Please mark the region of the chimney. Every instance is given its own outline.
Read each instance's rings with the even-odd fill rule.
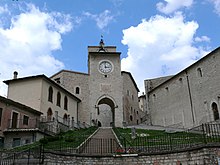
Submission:
[[[18,72],[16,71],[14,71],[14,79],[17,79]]]

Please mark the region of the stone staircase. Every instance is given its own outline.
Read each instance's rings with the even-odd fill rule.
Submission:
[[[120,145],[119,145],[117,140],[113,132],[112,128],[100,127],[97,132],[84,143],[79,149],[79,154],[86,155],[111,155],[115,153],[118,148],[120,148]]]

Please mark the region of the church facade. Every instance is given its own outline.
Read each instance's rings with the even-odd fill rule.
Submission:
[[[153,125],[158,125],[175,127],[186,128],[190,128],[199,125],[203,123],[212,122],[218,122],[220,117],[219,115],[220,97],[220,73],[219,75],[220,67],[219,63],[220,61],[220,48],[217,48],[201,59],[195,63],[173,76],[171,76],[145,80],[146,101],[147,109],[149,113],[152,126]]]
[[[57,82],[66,89],[71,92],[79,98],[80,98],[82,102],[79,109],[78,118],[79,121],[85,121],[91,125],[95,124],[106,127],[112,126],[116,126],[121,127],[121,126],[138,124],[142,122],[142,117],[144,116],[144,112],[139,109],[138,98],[138,94],[139,90],[130,72],[121,71],[120,52],[117,52],[115,46],[104,46],[102,39],[99,46],[88,46],[88,73],[82,73],[71,71],[66,70],[62,70],[51,77],[51,79]]]
[[[119,127],[138,124],[142,122],[142,117],[144,116],[144,112],[139,108],[138,99],[138,94],[139,90],[130,72],[121,71],[120,52],[117,52],[115,46],[105,46],[102,39],[99,46],[88,46],[88,73],[83,73],[66,70],[62,70],[49,78],[43,75],[31,76],[32,77],[17,78],[5,81],[8,86],[8,98],[12,99],[34,108],[43,113],[47,118],[54,119],[57,115],[65,120],[73,120],[78,123],[86,123],[90,125],[96,125],[106,127],[114,126]]]

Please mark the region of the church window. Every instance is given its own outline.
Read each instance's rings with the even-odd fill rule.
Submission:
[[[66,95],[64,98],[64,109],[67,110],[68,110],[68,99]]]
[[[169,88],[167,87],[165,88],[168,93],[169,89]]]
[[[127,96],[129,96],[129,92],[130,93],[128,89],[127,91]]]
[[[47,112],[47,121],[51,121],[52,119],[52,109],[50,107]]]
[[[199,77],[200,77],[204,76],[202,75],[202,71],[201,68],[197,68],[197,73]]]
[[[134,100],[134,96],[132,94],[132,100]]]
[[[78,87],[76,87],[75,92],[76,94],[80,94],[80,88]]]
[[[48,100],[49,102],[53,102],[53,89],[50,85],[48,92]]]
[[[133,108],[131,106],[131,113],[133,113]]]
[[[57,92],[57,101],[56,105],[60,107],[61,97],[61,96],[60,92]]]
[[[137,120],[137,126],[139,124],[139,120]]]
[[[134,116],[130,115],[130,121],[133,121],[133,117]]]
[[[214,117],[215,122],[217,120],[219,120],[219,113],[217,104],[214,102],[212,104],[212,109]]]

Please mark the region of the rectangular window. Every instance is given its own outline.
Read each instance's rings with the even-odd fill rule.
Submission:
[[[18,120],[18,113],[17,112],[13,112],[12,117],[11,123],[12,121],[11,125],[11,129],[12,127],[13,129],[17,128]]]
[[[23,125],[28,125],[28,123],[29,117],[25,115],[24,114],[23,121]]]
[[[127,96],[129,96],[129,90],[127,90]]]
[[[0,110],[0,127],[1,125],[2,117],[2,113],[3,109],[1,107]]]
[[[25,139],[24,143],[27,144],[28,144],[32,141],[29,139]]]
[[[20,146],[21,144],[21,139],[19,138],[13,138],[12,148],[13,147]]]

